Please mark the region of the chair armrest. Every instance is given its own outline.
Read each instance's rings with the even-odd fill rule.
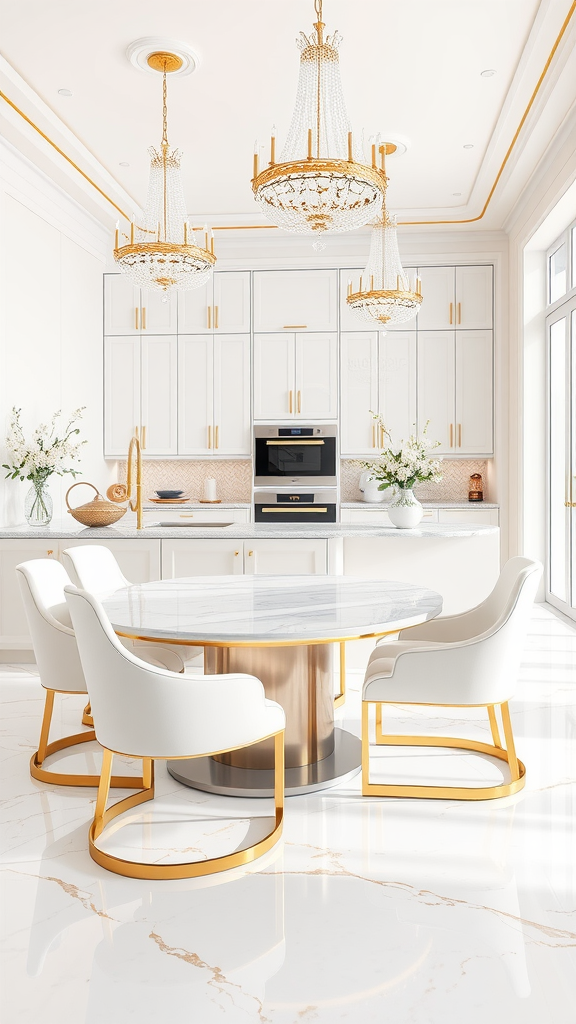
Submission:
[[[477,613],[481,606],[477,606],[462,613],[455,615],[437,617],[419,625],[401,630],[398,635],[399,640],[410,642],[411,639],[415,640],[448,643],[471,639],[483,631],[478,625],[479,617]]]

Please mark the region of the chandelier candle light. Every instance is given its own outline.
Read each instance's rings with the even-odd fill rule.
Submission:
[[[297,44],[301,52],[299,81],[295,108],[289,133],[278,164],[276,160],[276,133],[272,131],[269,166],[259,172],[259,145],[255,146],[252,186],[255,197],[267,218],[279,227],[293,233],[340,232],[358,229],[376,216],[382,204],[386,181],[383,163],[378,167],[375,146],[372,150],[372,166],[365,164],[360,150],[354,142],[345,106],[341,83],[338,50],[341,38],[337,32],[325,38],[322,17],[322,0],[315,0],[314,5],[318,20],[314,23],[315,33],[309,38],[302,32]]]
[[[154,52],[147,57],[148,66],[163,74],[163,131],[160,152],[152,147],[149,151],[151,157],[149,187],[142,227],[131,221],[129,243],[119,246],[119,224],[116,228],[114,257],[121,271],[127,274],[138,286],[163,290],[165,299],[170,289],[189,290],[206,284],[216,260],[212,235],[209,248],[207,231],[205,233],[205,249],[196,245],[194,234],[188,222],[180,169],[180,154],[178,150],[170,150],[167,128],[167,73],[178,71],[182,64],[180,56],[167,52]]]
[[[385,181],[381,215],[373,228],[367,266],[360,278],[359,291],[353,291],[352,281],[348,282],[347,304],[365,320],[374,321],[385,327],[405,322],[416,315],[422,301],[420,280],[417,276],[412,290],[408,276],[402,266],[398,248],[396,219],[387,212],[385,196],[388,180],[385,176]],[[386,143],[379,147],[382,157],[382,167],[385,168],[385,156],[396,148]]]

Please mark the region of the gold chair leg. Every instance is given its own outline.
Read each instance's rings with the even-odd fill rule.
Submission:
[[[510,769],[511,781],[500,785],[483,787],[459,787],[447,786],[374,784],[370,782],[369,769],[369,704],[375,704],[377,721],[379,710],[381,715],[382,703],[362,701],[362,796],[472,800],[492,799],[514,794],[525,786],[525,766],[516,756],[507,702],[501,706],[506,749],[495,743],[489,744],[474,740],[441,736],[383,735],[377,742],[391,746],[418,746],[454,748],[488,754],[508,763]],[[493,719],[489,712],[490,724],[494,723],[497,728],[494,709],[492,709]]]
[[[81,787],[98,787],[100,776],[94,775],[60,773],[45,769],[43,765],[46,758],[59,751],[79,744],[96,740],[94,729],[85,732],[64,737],[58,740],[48,743],[49,732],[52,718],[55,695],[57,691],[50,689],[46,689],[45,705],[41,729],[38,749],[32,756],[30,762],[30,774],[36,780],[53,785]],[[142,778],[133,776],[114,776],[111,780],[111,786],[115,788],[142,788]]]
[[[195,862],[188,861],[165,865],[151,864],[126,860],[104,852],[96,846],[95,842],[110,821],[125,811],[154,797],[154,759],[148,758],[143,759],[143,783],[145,788],[139,793],[125,798],[106,809],[111,777],[112,753],[104,749],[101,781],[99,787],[94,820],[89,830],[89,852],[93,860],[106,869],[125,876],[143,879],[170,879],[194,877],[215,873],[250,863],[265,853],[275,845],[282,834],[284,811],[284,730],[274,734],[274,767],[275,771],[274,794],[275,809],[273,830],[253,846],[223,856]],[[225,751],[215,751],[212,755]]]
[[[495,709],[493,705],[488,705],[487,708],[489,720],[494,746],[502,748],[502,745],[499,732]]]
[[[339,664],[339,669],[340,691],[334,698],[334,708],[338,708],[344,704],[346,697],[346,655],[345,651],[346,647],[345,642],[339,644],[340,649]]]
[[[82,724],[90,727],[94,727],[94,723],[91,710],[91,705],[89,701],[84,709],[82,717]]]

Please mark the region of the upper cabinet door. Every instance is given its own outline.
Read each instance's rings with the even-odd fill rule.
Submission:
[[[105,428],[104,451],[105,457],[126,457],[130,440],[140,426],[140,339],[120,336],[105,338],[104,348],[105,356],[105,393],[104,397],[105,411]]]
[[[142,412],[141,416],[143,452],[147,455],[174,455],[178,453],[177,433],[177,336],[143,336],[141,343],[142,378]]]
[[[338,315],[338,272],[330,270],[303,270],[299,271],[258,271],[254,273],[254,331],[259,332],[274,332],[283,330],[336,331]]]
[[[161,291],[154,289],[143,289],[141,293],[141,328],[143,333],[147,332],[154,335],[165,334],[177,334],[177,294],[169,293],[165,297]]]
[[[416,332],[401,332],[393,331],[380,335],[379,380],[379,407],[385,426],[395,443],[405,440],[416,431],[417,410],[416,405]]]
[[[211,336],[197,336],[191,335],[178,337],[178,414],[179,454],[211,454],[214,445],[213,426],[214,418],[213,411],[213,340]]]
[[[456,326],[462,329],[481,330],[493,328],[493,266],[467,266],[456,268]]]
[[[336,419],[338,410],[338,347],[336,334],[306,334],[296,336],[295,342],[296,352],[296,390],[295,411],[297,418],[308,419]]]
[[[206,284],[199,288],[178,292],[178,334],[190,334],[213,333],[213,282],[212,274]]]
[[[217,335],[214,339],[214,446],[217,454],[236,455],[250,455],[251,449],[250,380],[250,335]]]
[[[455,339],[453,331],[419,333],[417,345],[418,353],[418,433],[422,432],[429,420],[427,435],[432,441],[440,441],[440,446],[437,450],[438,454],[455,454]]]
[[[296,406],[295,383],[295,339],[293,334],[261,334],[254,337],[254,419],[259,420],[286,420],[294,417]]]
[[[105,274],[104,278],[105,296],[104,306],[105,312],[105,335],[109,336],[120,335],[138,335],[140,330],[140,289],[133,285],[128,277],[123,274]]]
[[[454,328],[456,320],[455,295],[455,267],[424,267],[419,270],[419,274],[422,284],[422,294],[423,298],[418,317],[418,329],[438,331]]]
[[[219,272],[214,274],[213,313],[213,322],[214,330],[230,334],[236,334],[249,333],[251,325],[250,290],[250,272]]]
[[[341,334],[341,456],[373,454],[380,441],[376,434],[376,426],[370,410],[378,412],[378,332],[365,333],[348,332]]]
[[[456,422],[455,445],[457,454],[493,454],[493,344],[491,331],[457,331],[456,336]]]

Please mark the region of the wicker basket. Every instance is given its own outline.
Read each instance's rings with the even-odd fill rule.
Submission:
[[[86,482],[78,481],[69,488],[65,498],[68,510],[75,520],[88,527],[103,527],[111,525],[119,520],[125,514],[126,509],[105,500],[93,484]],[[82,506],[75,508],[71,508],[68,501],[68,497],[73,488],[80,485],[92,487],[96,494],[96,498]]]

